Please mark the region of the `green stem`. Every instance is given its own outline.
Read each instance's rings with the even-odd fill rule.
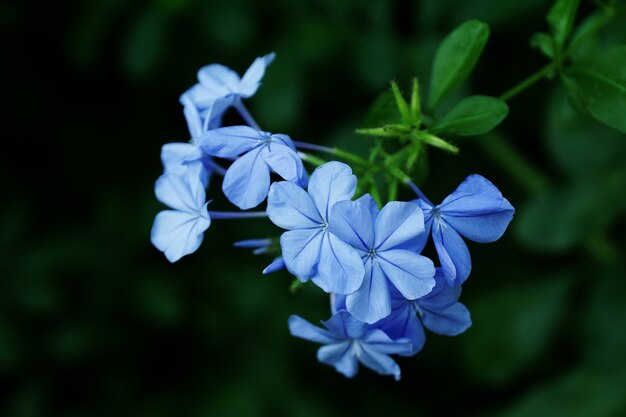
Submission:
[[[550,63],[537,71],[507,91],[499,97],[502,101],[507,101],[511,99],[548,75],[556,68],[556,63]]]
[[[327,161],[313,155],[299,151],[298,150],[298,155],[300,156],[303,161],[315,166],[318,167],[326,163]]]

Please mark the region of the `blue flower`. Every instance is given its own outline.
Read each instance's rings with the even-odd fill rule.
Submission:
[[[473,241],[481,243],[487,243],[495,241],[502,236],[511,220],[515,211],[511,204],[491,182],[479,175],[469,175],[454,192],[444,199],[442,203],[436,206],[425,198],[416,200],[424,212],[425,226],[427,232],[420,241],[419,251],[423,248],[426,243],[429,233],[432,233],[434,244],[440,260],[444,275],[450,285],[458,285],[463,283],[469,275],[471,270],[471,258],[467,247],[461,236]]]
[[[395,340],[402,339],[407,339],[411,341],[412,349],[407,355],[412,356],[421,350],[425,341],[424,327],[436,334],[454,336],[462,333],[471,326],[470,314],[466,307],[458,301],[461,295],[461,287],[449,287],[440,268],[438,268],[435,277],[436,285],[430,293],[415,300],[407,300],[396,290],[392,288],[391,295],[392,311],[390,315],[371,325],[375,328],[381,329],[390,337]],[[346,296],[334,294],[331,298],[331,306],[333,313],[346,309]]]
[[[270,185],[270,170],[276,173],[285,180],[302,185],[306,184],[307,174],[291,140],[288,136],[259,131],[247,126],[231,126],[208,131],[202,134],[200,141],[201,148],[209,155],[227,158],[232,158],[241,155],[226,171],[222,187],[225,194],[229,200],[243,210],[258,206],[267,196]]]
[[[412,350],[411,343],[407,340],[393,340],[381,330],[373,328],[364,323],[357,320],[345,311],[340,311],[332,316],[328,321],[322,322],[326,329],[315,326],[298,316],[291,315],[288,322],[291,334],[296,337],[325,345],[318,350],[317,357],[320,362],[333,366],[337,371],[350,378],[356,375],[360,363],[378,373],[384,375],[393,375],[396,380],[400,380],[400,366],[388,355],[393,354],[406,354]]]
[[[362,285],[353,293],[349,294],[346,301],[348,311],[358,319],[367,323],[374,323],[389,315],[392,311],[390,290],[395,287],[405,298],[413,300],[428,294],[435,285],[434,275],[436,271],[431,260],[405,248],[418,238],[425,231],[422,211],[417,204],[408,202],[390,202],[379,211],[374,201],[368,194],[355,201],[343,201],[336,203],[332,210],[330,227],[330,231],[340,239],[356,248],[365,266],[365,274]]]
[[[250,248],[254,249],[253,252],[254,255],[259,255],[267,253],[271,249],[272,241],[273,240],[265,238],[267,239],[252,239],[235,242],[233,246],[240,248]],[[275,272],[285,269],[285,264],[282,256],[276,258],[262,271],[264,275]]]
[[[364,268],[358,253],[350,246],[329,232],[330,211],[337,202],[351,199],[356,189],[356,179],[348,165],[333,161],[318,167],[311,176],[308,187],[308,193],[296,185],[288,182],[273,183],[269,193],[267,211],[270,220],[278,226],[289,231],[283,233],[280,240],[283,258],[288,271],[304,282],[310,279],[324,291],[345,294],[351,293],[359,288],[363,280]]]
[[[198,141],[202,132],[202,126],[200,116],[194,105],[186,99],[184,101],[184,112],[191,138],[190,142],[174,142],[163,145],[161,152],[161,158],[164,168],[165,173],[181,176],[185,175],[190,164],[200,164],[202,168],[198,171],[203,184],[207,185],[210,172],[210,168],[213,164],[209,156],[205,154],[199,146]]]
[[[180,176],[172,174],[164,174],[155,183],[155,193],[158,200],[172,209],[163,211],[156,216],[151,232],[151,240],[155,247],[162,251],[170,262],[174,262],[184,256],[197,250],[203,239],[203,235],[210,225],[211,221],[205,200],[205,189],[200,176],[201,164],[193,164],[188,169],[185,176]]]
[[[202,67],[198,72],[198,83],[182,94],[180,99],[183,104],[187,101],[193,103],[200,113],[204,121],[205,130],[220,127],[223,113],[230,107],[239,105],[242,98],[248,98],[255,94],[260,85],[267,66],[276,58],[274,52],[262,57],[257,58],[242,77],[228,67],[218,64],[213,64]]]

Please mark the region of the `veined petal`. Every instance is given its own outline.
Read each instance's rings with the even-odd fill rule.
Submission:
[[[369,324],[374,323],[389,315],[391,311],[391,304],[387,279],[378,264],[374,264],[368,260],[365,265],[365,273],[363,282],[360,288],[355,292],[347,296],[346,303],[347,309],[356,319]]]
[[[262,157],[274,172],[284,179],[293,183],[297,183],[300,175],[303,169],[300,157],[289,147],[280,143],[271,143],[263,147],[262,153]]]
[[[260,155],[261,148],[259,148],[247,153],[235,161],[228,169],[224,177],[222,188],[227,198],[234,204],[243,210],[249,209],[257,206],[265,199],[268,193],[270,185],[270,177],[269,168],[266,163]]]
[[[155,182],[155,195],[160,202],[167,205],[173,209],[183,211],[189,213],[196,214],[202,209],[205,204],[205,192],[201,174],[203,168],[202,164],[190,164],[184,177],[172,174],[164,174]]]
[[[205,119],[203,123],[203,131],[217,129],[222,126],[222,118],[227,109],[235,104],[239,98],[234,95],[229,95],[217,98],[200,114]]]
[[[444,214],[442,215],[446,222],[458,232],[465,237],[473,241],[481,243],[488,243],[498,240],[504,233],[513,217],[515,210],[508,200],[502,197],[502,203],[500,207],[488,213],[477,215],[472,215],[464,216],[456,214]]]
[[[266,67],[271,64],[275,57],[275,53],[271,53],[262,57],[256,58],[252,65],[248,69],[242,78],[237,88],[237,94],[242,97],[247,98],[255,94],[265,73]]]
[[[202,132],[202,121],[200,115],[196,106],[186,97],[181,98],[184,106],[183,111],[187,124],[190,136],[194,140],[198,138]]]
[[[341,162],[331,161],[315,169],[309,180],[308,191],[312,198],[322,218],[328,221],[331,209],[336,202],[351,199],[356,189],[356,184],[357,180],[349,166]]]
[[[238,156],[254,149],[261,145],[265,139],[265,132],[261,132],[247,126],[230,126],[207,131],[202,134],[199,139],[199,144],[203,151],[209,155],[228,158]]]
[[[423,313],[422,322],[427,329],[433,332],[441,335],[454,336],[462,333],[470,327],[472,323],[469,311],[462,303],[458,302],[441,309],[436,309],[422,308]]]
[[[360,362],[365,366],[382,375],[393,375],[396,380],[400,380],[400,367],[390,356],[378,352],[365,344],[361,344],[357,356]]]
[[[165,254],[166,258],[171,262],[175,262],[183,256],[195,252],[200,245],[203,239],[203,233],[207,230],[210,225],[210,219],[205,209],[202,214],[198,213],[195,214],[172,210],[167,210],[160,212],[156,217],[151,232],[151,240],[154,246]]]
[[[206,89],[200,84],[195,84],[187,90],[180,96],[179,100],[181,104],[186,105],[186,103],[192,103],[199,111],[203,111],[210,107],[216,99],[216,95]]]
[[[434,223],[432,235],[436,250],[438,254],[443,273],[449,285],[453,286],[461,284],[466,280],[471,271],[471,260],[468,248],[463,240],[457,232],[451,227],[445,224],[440,224]]]
[[[176,142],[164,144],[161,149],[161,159],[166,173],[171,173],[182,177],[187,171],[186,162],[191,162],[195,160],[199,160],[203,157],[203,153],[201,149],[192,143]]]
[[[395,292],[403,299],[401,304],[393,302],[394,298],[392,295],[392,310],[391,314],[373,325],[384,332],[391,338],[395,340],[405,338],[411,342],[411,351],[405,356],[411,356],[417,353],[422,349],[425,342],[425,335],[422,324],[417,316],[416,312],[411,305],[411,302],[403,298],[396,290],[392,290],[392,293]]]
[[[301,229],[299,230],[293,230],[283,233],[280,239],[281,244],[282,254],[287,270],[303,282],[315,275],[320,257],[321,246],[323,235],[322,229]]]
[[[462,291],[461,286],[450,287],[448,284],[443,272],[442,268],[436,268],[435,278],[436,284],[431,292],[417,301],[420,306],[431,310],[437,310],[445,308],[455,304],[460,298]]]
[[[411,353],[413,349],[408,339],[402,338],[399,340],[394,340],[387,335],[386,333],[379,329],[372,329],[360,340],[365,344],[372,349],[381,354],[396,354],[407,355]]]
[[[336,343],[343,340],[327,330],[314,325],[302,318],[296,315],[291,315],[288,320],[289,329],[292,336],[300,338],[317,343],[323,344]]]
[[[212,64],[200,68],[197,75],[201,86],[214,96],[216,98],[230,94],[238,89],[240,78],[236,72],[225,66],[220,64]]]
[[[374,222],[368,201],[360,199],[356,201],[339,201],[334,205],[329,218],[329,230],[340,239],[356,248],[366,252],[372,248],[374,243]]]
[[[321,247],[321,254],[319,262],[317,275],[311,279],[314,283],[328,293],[351,294],[359,288],[363,281],[363,277],[365,272],[363,262],[357,252],[349,245],[332,234],[327,232],[324,236]]]
[[[351,353],[351,342],[347,340],[337,344],[335,344],[324,346],[318,349],[317,357],[320,362],[336,367],[335,368],[338,372],[349,378],[354,377],[358,371],[358,362],[356,357]]]
[[[435,284],[434,276],[435,270],[433,262],[429,259],[425,257],[409,251],[400,249],[395,249],[378,253],[378,261],[387,278],[391,281],[395,288],[406,298],[410,300],[414,300],[427,294],[434,288]]]
[[[292,140],[288,135],[282,134],[272,134],[271,136],[272,142],[278,142],[290,148],[295,151],[297,151],[297,150]]]
[[[336,313],[328,320],[322,322],[332,333],[346,339],[359,339],[362,337],[366,330],[367,325],[354,317],[344,310]]]
[[[267,214],[272,222],[283,229],[320,228],[323,223],[323,221],[309,195],[301,188],[290,182],[283,181],[272,183],[268,196]]]
[[[380,251],[387,250],[403,244],[412,240],[416,240],[420,234],[424,233],[424,217],[422,211],[417,204],[408,202],[400,202],[394,201],[385,205],[376,219],[375,224],[375,248]]]
[[[502,195],[498,189],[488,180],[480,175],[475,174],[469,176],[458,186],[456,190],[444,199],[437,207],[440,212],[447,215],[458,215],[462,216],[483,214],[494,211],[502,206]]]

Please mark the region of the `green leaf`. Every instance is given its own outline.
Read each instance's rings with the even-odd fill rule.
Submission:
[[[551,36],[547,34],[542,32],[534,33],[531,38],[530,43],[532,47],[538,49],[546,56],[551,59],[555,57],[553,40]]]
[[[581,22],[573,34],[570,42],[569,49],[571,52],[571,58],[575,60],[579,60],[590,52],[594,50],[596,46],[598,36],[597,33],[613,19],[615,12],[613,8],[604,8],[597,11],[589,16]]]
[[[547,21],[549,23],[557,49],[561,50],[571,32],[578,7],[579,3],[579,0],[557,0],[548,12]]]
[[[440,119],[436,124],[431,127],[430,131],[436,134],[442,133],[455,134],[462,136],[472,136],[487,133],[500,123],[508,115],[508,107],[505,102],[497,98],[478,95],[465,98]]]
[[[564,74],[572,83],[565,84],[573,95],[578,98],[595,119],[625,133],[626,132],[626,45],[619,45],[611,48],[598,55],[595,59],[584,64],[582,63],[567,69]]]
[[[460,85],[468,76],[476,64],[483,50],[489,36],[489,25],[479,21],[473,20],[464,23],[458,27],[443,40],[436,53],[432,68],[429,101],[429,108],[435,108],[444,96]]]
[[[401,117],[398,111],[394,95],[391,91],[384,91],[378,95],[370,108],[363,121],[363,127],[378,127],[389,124],[401,123]]]
[[[535,281],[517,285],[509,284],[497,292],[483,293],[479,298],[468,301],[468,307],[472,313],[473,326],[461,340],[466,343],[463,349],[467,366],[474,377],[485,383],[497,385],[510,381],[523,373],[536,362],[541,360],[543,352],[548,348],[565,313],[570,285],[570,276],[547,276]]]

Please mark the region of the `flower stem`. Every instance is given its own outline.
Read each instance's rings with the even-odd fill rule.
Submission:
[[[435,207],[435,206],[423,193],[420,189],[414,182],[409,179],[406,179],[405,182],[415,193],[417,196],[429,205],[433,207]]]
[[[231,212],[213,211],[209,211],[208,214],[212,220],[225,219],[235,219],[258,218],[262,218],[267,217],[267,212]]]
[[[517,95],[531,86],[545,77],[553,71],[556,67],[556,63],[550,63],[537,71],[501,95],[499,98],[504,101],[508,101]]]
[[[241,116],[248,125],[253,128],[260,131],[261,129],[257,122],[256,121],[247,109],[241,100],[240,100],[236,103],[235,107]]]
[[[303,161],[308,163],[317,167],[322,165],[328,162],[324,160],[313,155],[309,154],[299,151],[298,154]]]

